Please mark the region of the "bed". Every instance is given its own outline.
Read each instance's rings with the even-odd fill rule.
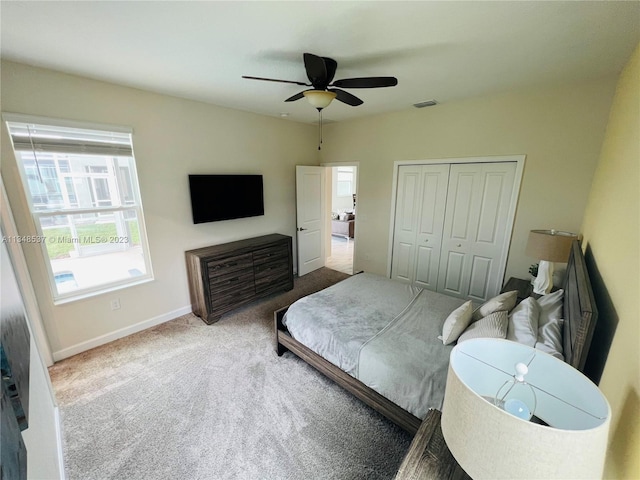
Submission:
[[[437,408],[443,394],[446,375],[450,351],[453,345],[443,345],[437,337],[448,314],[465,301],[367,274],[360,274],[346,280],[354,286],[348,296],[336,285],[303,299],[274,313],[276,335],[275,344],[278,356],[289,350],[408,432],[415,434],[428,408]],[[597,312],[580,244],[576,240],[572,247],[563,286],[564,293],[562,303],[564,314],[562,341],[565,361],[579,370],[583,371],[597,317]],[[296,311],[295,338],[288,329],[286,315],[289,310]],[[363,312],[368,321],[364,324],[353,319]],[[308,331],[314,328],[314,324],[322,326],[316,330],[316,341]],[[414,383],[418,387],[408,392],[405,386]],[[318,314],[325,318],[320,324]]]

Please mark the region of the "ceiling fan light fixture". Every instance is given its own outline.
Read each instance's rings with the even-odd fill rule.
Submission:
[[[322,109],[327,107],[337,95],[336,93],[323,90],[310,90],[303,92],[303,94],[310,104],[317,109]]]

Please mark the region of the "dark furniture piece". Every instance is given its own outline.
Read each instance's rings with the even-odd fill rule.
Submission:
[[[502,293],[515,290],[517,291],[517,303],[519,303],[523,300],[530,296],[537,299],[542,296],[533,292],[533,286],[530,280],[521,279],[519,278],[511,277],[502,289],[501,292]],[[554,292],[558,290],[558,286],[554,286],[550,292]]]
[[[502,289],[500,293],[504,293],[510,291],[517,290],[517,303],[519,303],[523,300],[532,295],[533,291],[533,285],[527,280],[511,277],[507,282]]]
[[[470,478],[458,464],[447,447],[443,436],[440,422],[441,418],[441,412],[432,408],[427,414],[416,434],[394,480],[422,480],[426,479],[449,480],[466,480]]]
[[[583,370],[597,316],[593,294],[580,244],[574,240],[570,256],[564,286],[564,314],[565,318],[563,336],[565,361],[579,370]],[[277,354],[282,355],[286,350],[290,351],[333,380],[368,405],[410,433],[415,434],[421,424],[421,420],[341,370],[292,337],[282,322],[287,307],[274,312],[276,336],[275,341]]]
[[[258,237],[187,251],[186,258],[192,308],[193,312],[208,324],[218,321],[223,314],[260,297],[281,291],[292,290],[293,284],[292,237],[278,234],[271,234]]]
[[[1,369],[0,422],[0,480],[21,480],[27,478],[27,452],[23,437],[21,432],[29,427],[30,372],[31,360],[31,337],[23,299],[15,276],[7,249],[2,244],[2,268],[8,265],[9,275],[2,274],[2,301],[0,305],[0,365]]]

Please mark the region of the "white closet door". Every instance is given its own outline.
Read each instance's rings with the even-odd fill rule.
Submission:
[[[483,301],[497,294],[500,288],[499,267],[504,254],[507,218],[515,175],[516,163],[487,163],[485,164],[462,164],[452,165],[451,169],[443,234],[438,291],[459,297]]]
[[[436,290],[440,257],[441,244],[449,171],[449,165],[415,165],[415,166],[399,166],[398,177],[392,260],[391,278],[408,283],[414,283],[423,288]]]
[[[422,170],[422,188],[419,204],[420,208],[416,244],[416,256],[415,263],[416,267],[414,281],[415,285],[426,289],[437,290],[438,275],[440,260],[449,174],[449,165],[425,165]]]
[[[399,167],[397,180],[393,251],[392,258],[391,278],[402,282],[411,283],[414,277],[415,265],[414,261],[415,257],[419,210],[419,196],[421,189],[421,178],[422,166],[412,166],[408,165]]]

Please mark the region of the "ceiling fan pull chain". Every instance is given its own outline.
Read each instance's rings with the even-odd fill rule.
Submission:
[[[319,108],[318,110],[319,114],[319,141],[318,150],[321,150],[322,138],[322,109]]]

